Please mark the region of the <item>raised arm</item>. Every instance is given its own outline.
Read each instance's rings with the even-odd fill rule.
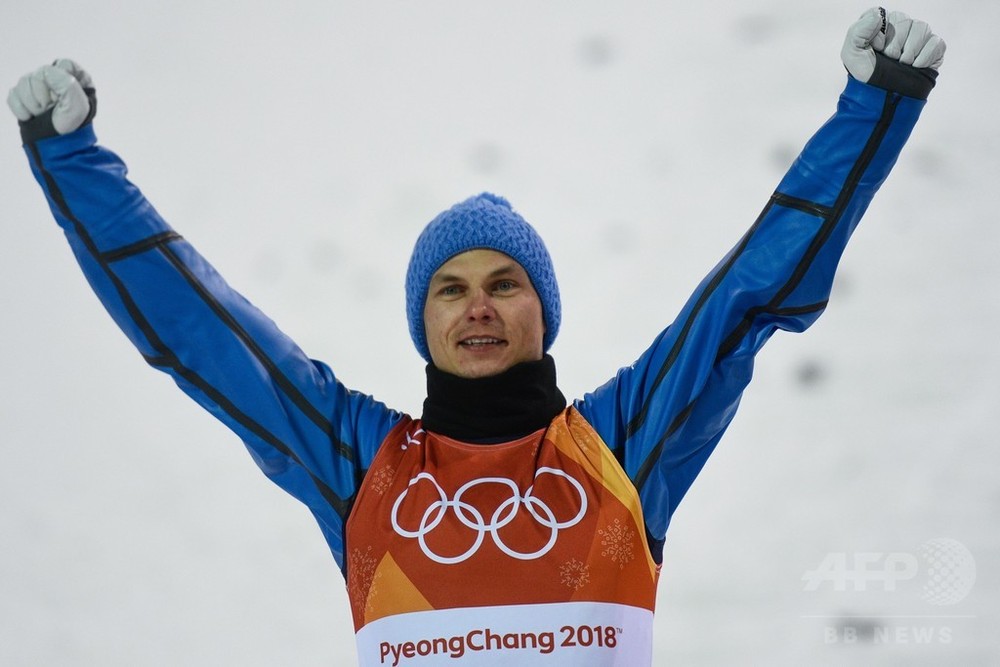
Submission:
[[[811,325],[825,309],[836,268],[848,240],[882,182],[887,178],[925,103],[944,53],[944,43],[922,23],[874,8],[850,28],[842,55],[850,76],[835,113],[809,141],[748,232],[701,283],[675,320],[634,364],[619,371],[616,378],[575,404],[615,453],[639,491],[652,549],[657,560],[670,517],[731,421],[753,372],[754,355],[777,329],[799,332]]]
[[[401,416],[367,396],[347,390],[324,364],[311,360],[272,322],[224,282],[214,269],[161,217],[126,176],[126,166],[116,155],[97,144],[92,124],[97,99],[89,76],[71,61],[62,60],[23,77],[7,98],[9,105],[21,123],[22,139],[34,174],[89,283],[114,319],[150,365],[169,374],[185,392],[238,434],[266,476],[310,507],[342,566],[342,531],[360,480],[381,441]]]

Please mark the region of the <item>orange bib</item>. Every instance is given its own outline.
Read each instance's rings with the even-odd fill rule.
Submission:
[[[609,450],[577,411],[568,407],[544,430],[513,442],[494,445],[472,445],[423,431],[419,420],[403,420],[383,442],[362,486],[346,528],[347,580],[361,664],[418,665],[424,658],[463,657],[493,660],[508,658],[522,664],[622,664],[627,655],[637,665],[648,655],[658,570],[649,553],[637,492]]]

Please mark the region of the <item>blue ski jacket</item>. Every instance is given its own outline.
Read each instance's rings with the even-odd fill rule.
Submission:
[[[264,474],[307,506],[316,519],[339,566],[345,569],[344,529],[358,491],[382,441],[406,415],[343,385],[326,364],[309,358],[261,312],[228,285],[213,268],[156,210],[129,180],[123,160],[98,144],[90,122],[68,135],[23,130],[30,166],[86,277],[111,316],[151,366],[170,375],[180,388],[239,436]],[[638,492],[652,557],[659,564],[670,518],[731,421],[753,370],[754,355],[777,329],[802,332],[824,311],[838,261],[852,232],[894,164],[923,107],[926,95],[906,95],[849,78],[835,113],[809,141],[747,232],[699,285],[676,318],[635,362],[619,370],[607,383],[572,404],[607,444]]]

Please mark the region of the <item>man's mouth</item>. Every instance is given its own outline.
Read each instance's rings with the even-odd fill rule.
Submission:
[[[492,337],[470,337],[459,342],[459,346],[470,348],[480,348],[486,346],[504,344],[504,340]]]

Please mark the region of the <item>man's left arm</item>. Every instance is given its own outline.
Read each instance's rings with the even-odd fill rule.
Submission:
[[[944,43],[923,24],[901,14],[873,8],[849,29],[842,56],[850,76],[835,113],[807,144],[749,231],[700,284],[677,318],[635,363],[621,370],[614,379],[575,405],[613,450],[639,491],[651,549],[658,562],[670,517],[733,418],[743,391],[751,378],[755,354],[777,329],[801,332],[817,319],[827,304],[835,270],[847,242],[874,195],[891,170],[924,105],[943,57]]]

